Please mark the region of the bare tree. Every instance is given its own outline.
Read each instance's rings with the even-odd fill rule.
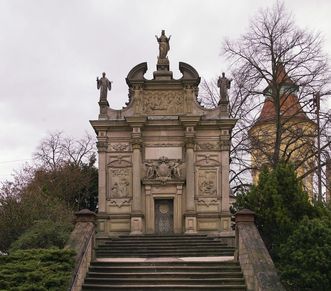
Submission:
[[[62,132],[56,132],[49,135],[49,136],[42,140],[37,150],[33,155],[34,159],[39,165],[48,169],[54,170],[64,165],[64,164],[71,163],[80,166],[84,163],[93,165],[96,159],[95,150],[95,141],[90,135],[86,134],[82,139],[78,140],[68,137],[64,137]]]
[[[224,40],[223,51],[229,62],[232,73],[234,87],[230,96],[230,116],[239,120],[232,133],[232,150],[231,154],[232,168],[232,182],[238,187],[245,184],[247,180],[247,173],[252,170],[259,170],[259,165],[250,164],[250,153],[255,150],[259,150],[264,156],[268,165],[275,166],[279,160],[292,161],[294,155],[301,156],[301,161],[309,158],[314,159],[317,154],[316,145],[312,142],[317,136],[316,123],[312,122],[308,130],[305,124],[309,118],[316,121],[316,113],[312,105],[313,95],[317,92],[321,92],[321,103],[325,101],[329,89],[330,71],[327,57],[322,50],[323,42],[320,34],[298,28],[293,21],[293,17],[287,12],[283,4],[277,2],[274,7],[261,10],[251,21],[248,31],[236,40]],[[260,132],[265,138],[252,140],[252,135],[248,136],[248,130],[259,121],[258,117],[266,102],[269,102],[269,123],[273,128],[273,134],[266,132]],[[319,113],[322,119],[320,131],[322,138],[322,155],[327,156],[330,149],[330,140],[326,139],[330,131],[330,112],[325,110]],[[209,107],[218,102],[213,85],[203,81],[202,86],[201,102]],[[305,168],[302,178],[307,177],[305,174],[316,170],[316,163],[310,162]],[[298,102],[289,102],[294,94]],[[300,168],[300,160],[296,159],[296,166]]]

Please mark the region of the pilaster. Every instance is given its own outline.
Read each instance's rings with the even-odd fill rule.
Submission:
[[[195,135],[194,128],[190,126],[186,128],[185,135],[186,160],[186,190],[185,213],[185,233],[189,234],[190,233],[196,233],[197,231],[196,211],[195,208],[195,189],[194,166],[194,139]]]
[[[220,212],[221,220],[221,231],[229,231],[231,226],[231,218],[229,200],[230,187],[229,182],[229,159],[230,141],[229,130],[221,130],[220,142],[221,154],[221,182],[222,186],[221,191],[221,214]]]
[[[108,139],[106,133],[107,132],[101,131],[98,134],[98,140],[97,144],[98,154],[98,170],[99,168],[98,175],[98,202],[99,210],[98,208],[99,213],[103,213],[106,212],[106,188],[107,180],[106,182],[107,176],[107,160],[106,162],[107,156],[106,156],[108,145]]]
[[[141,178],[141,168],[142,160],[141,149],[142,143],[141,128],[143,125],[146,118],[144,117],[132,117],[127,119],[128,124],[129,123],[132,128],[131,138],[132,152],[132,183],[133,195],[132,202],[131,225],[131,235],[142,235],[144,227],[143,222],[142,203]]]

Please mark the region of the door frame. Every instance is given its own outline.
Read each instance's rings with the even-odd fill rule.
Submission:
[[[183,233],[183,212],[182,208],[183,202],[183,189],[182,184],[177,183],[179,185],[174,184],[169,187],[169,185],[145,185],[145,232],[148,234],[155,234],[155,199],[173,199],[173,225],[174,223],[173,232],[177,234]]]
[[[157,231],[158,229],[156,223],[157,225],[157,215],[156,208],[158,201],[166,200],[167,201],[172,205],[171,209],[172,211],[171,216],[172,214],[172,225],[171,229],[172,231],[168,233],[164,233],[164,235],[169,234],[174,234],[174,228],[175,230],[174,223],[174,200],[173,198],[169,198],[163,197],[161,198],[154,198],[154,229],[156,234],[160,234],[162,235],[163,233]]]

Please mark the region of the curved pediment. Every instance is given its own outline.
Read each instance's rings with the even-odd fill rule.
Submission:
[[[195,80],[194,85],[199,85],[201,79],[198,73],[192,66],[188,64],[183,62],[179,62],[179,69],[180,71],[183,75],[181,79],[186,81]]]
[[[144,62],[137,65],[131,69],[127,76],[126,81],[129,87],[131,86],[134,81],[141,81],[145,80],[144,75],[146,72],[148,68],[147,66],[147,62]]]

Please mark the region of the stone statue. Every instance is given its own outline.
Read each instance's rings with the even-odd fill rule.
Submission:
[[[159,44],[159,59],[165,59],[167,58],[167,54],[170,49],[170,47],[169,42],[171,37],[170,35],[168,39],[165,34],[165,30],[162,30],[161,35],[159,38],[156,34],[155,36]]]
[[[224,100],[228,101],[229,99],[228,93],[228,89],[230,89],[232,79],[229,79],[225,77],[225,73],[223,71],[222,76],[223,77],[219,77],[217,85],[220,89],[220,100]]]
[[[98,76],[96,80],[97,82],[97,89],[100,89],[100,101],[103,100],[107,100],[107,93],[108,89],[110,92],[111,88],[111,84],[112,82],[108,80],[108,79],[105,72],[102,73],[102,78],[99,79]]]
[[[174,178],[181,178],[181,173],[180,168],[181,164],[180,160],[176,160],[171,163],[170,162],[171,172],[171,176]]]
[[[147,169],[146,168],[146,173],[145,177],[148,179],[150,179],[154,178],[156,172],[155,165],[151,162],[145,162],[145,165]]]

